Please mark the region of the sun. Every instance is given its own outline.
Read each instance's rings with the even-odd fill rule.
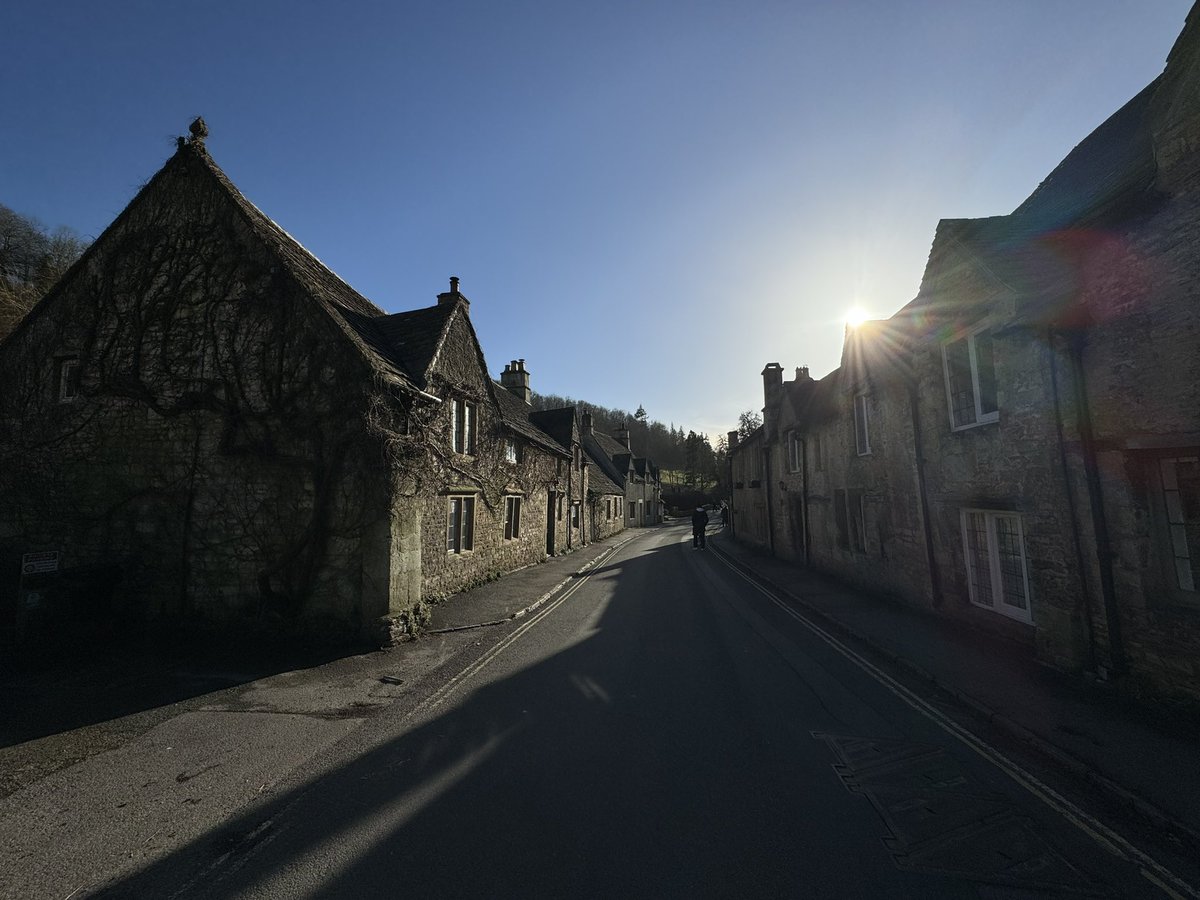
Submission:
[[[844,314],[843,319],[846,325],[852,328],[856,328],[869,318],[867,312],[858,306],[854,306]]]

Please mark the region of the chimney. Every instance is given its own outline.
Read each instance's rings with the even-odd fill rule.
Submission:
[[[810,374],[808,366],[796,367],[796,375],[795,380],[798,382],[806,382],[812,380]]]
[[[739,445],[739,432],[735,430],[727,433],[727,447],[728,451],[734,451]]]
[[[465,311],[469,312],[470,302],[459,292],[459,283],[460,279],[456,276],[451,276],[449,280],[450,282],[450,291],[438,294],[437,297],[438,305],[450,304],[460,302]]]
[[[631,450],[630,433],[625,423],[622,423],[616,431],[615,436],[616,440],[623,444],[627,450]]]
[[[581,429],[583,437],[592,437],[594,432],[593,425],[593,419],[591,413],[587,411],[583,411],[581,418]]]
[[[501,384],[510,392],[522,400],[527,404],[531,405],[530,375],[525,368],[525,359],[512,360],[505,368],[501,375]]]
[[[764,388],[764,398],[763,423],[765,436],[769,439],[773,437],[776,424],[778,409],[782,393],[783,375],[782,367],[777,361],[767,364],[762,373]]]

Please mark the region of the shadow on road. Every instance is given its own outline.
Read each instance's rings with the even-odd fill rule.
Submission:
[[[778,722],[776,698],[747,705],[737,669],[752,653],[738,629],[710,621],[730,614],[707,586],[700,555],[681,543],[639,552],[595,572],[585,602],[594,613],[557,611],[487,670],[496,680],[450,698],[416,726],[359,754],[307,787],[286,792],[97,894],[105,898],[180,896],[455,896],[791,896],[837,892],[832,884],[821,884],[821,847],[847,840],[840,827],[814,812],[847,796],[832,776],[816,794],[793,777],[797,763],[828,769],[828,752],[803,731],[813,723]],[[878,871],[864,863],[852,876],[851,892],[879,890]],[[552,634],[560,648],[539,660],[536,648]],[[777,740],[763,740],[763,720],[772,722]],[[507,672],[523,654],[533,660]]]

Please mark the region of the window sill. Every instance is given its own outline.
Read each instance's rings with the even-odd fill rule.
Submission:
[[[999,416],[995,416],[967,424],[951,427],[951,432],[954,433],[968,431],[990,425],[994,425],[999,423]]]
[[[974,608],[988,612],[1009,620],[1033,627],[1037,627],[1036,626],[1031,614],[1027,613],[1023,614],[1015,611],[1011,612],[1006,609],[985,605],[970,599],[970,604]]]

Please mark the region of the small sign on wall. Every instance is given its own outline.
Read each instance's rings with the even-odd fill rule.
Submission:
[[[22,559],[22,575],[57,572],[59,568],[60,551],[42,551],[23,554]]]

